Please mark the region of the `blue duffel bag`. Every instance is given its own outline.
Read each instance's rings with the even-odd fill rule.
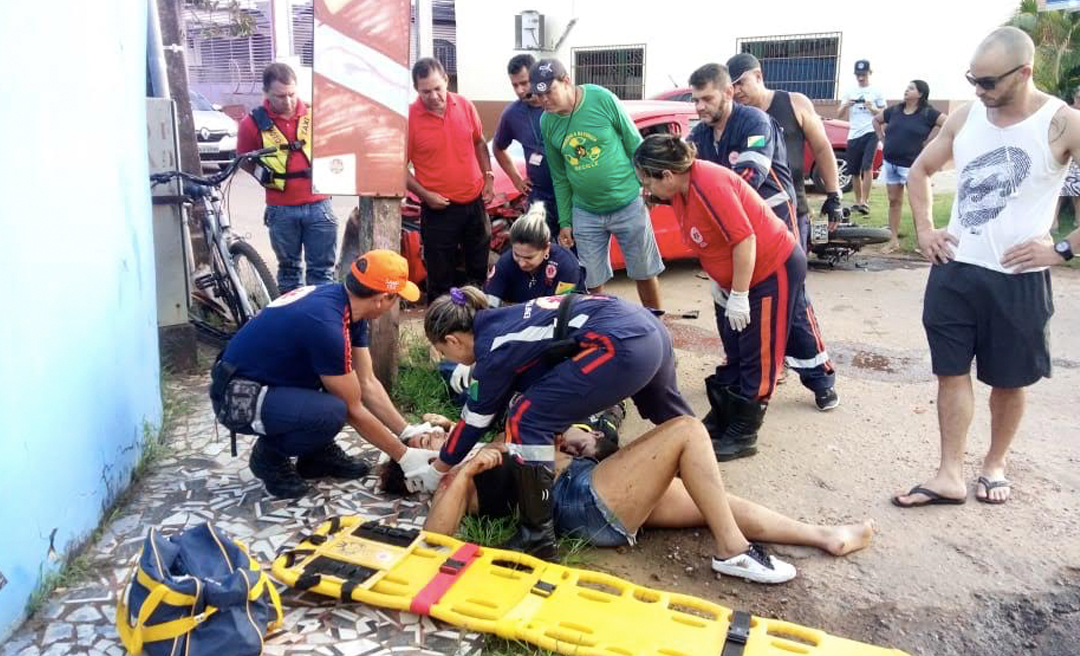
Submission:
[[[123,644],[131,655],[167,656],[171,654],[186,654],[190,656],[258,656],[263,651],[263,636],[280,625],[282,617],[280,598],[274,585],[242,544],[229,538],[207,522],[165,538],[152,527],[117,608],[116,625]]]

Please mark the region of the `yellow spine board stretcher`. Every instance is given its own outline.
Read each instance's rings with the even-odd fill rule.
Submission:
[[[867,645],[787,622],[757,617],[688,595],[653,590],[610,575],[546,562],[521,553],[478,546],[436,533],[395,528],[354,516],[332,518],[295,548],[282,553],[273,563],[272,576],[291,587],[376,606],[429,616],[460,627],[533,644],[550,651],[577,656],[907,656],[901,651]]]

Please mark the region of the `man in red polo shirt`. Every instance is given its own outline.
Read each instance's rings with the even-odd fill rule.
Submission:
[[[243,165],[266,189],[266,208],[264,219],[278,263],[277,283],[282,294],[301,286],[302,254],[306,265],[306,285],[319,285],[333,282],[337,245],[338,224],[328,196],[313,194],[311,183],[311,114],[309,108],[296,96],[296,74],[287,64],[272,63],[263,72],[264,102],[243,119],[239,126],[238,152],[243,153],[274,146],[280,147],[278,152]]]
[[[413,65],[412,78],[419,97],[409,108],[408,139],[408,158],[413,167],[407,178],[408,189],[421,200],[421,235],[427,278],[427,294],[430,302],[453,287],[459,249],[463,254],[467,281],[481,287],[487,274],[490,227],[484,204],[492,198],[494,178],[479,116],[473,104],[468,100],[447,90],[447,76],[441,63],[433,58],[422,58]]]

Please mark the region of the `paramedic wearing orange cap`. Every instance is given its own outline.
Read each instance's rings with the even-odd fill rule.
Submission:
[[[359,257],[342,284],[300,287],[278,298],[250,321],[232,339],[213,368],[210,395],[217,418],[232,431],[258,436],[250,457],[250,468],[274,497],[300,498],[309,488],[303,479],[330,478],[353,479],[367,475],[369,463],[346,454],[334,439],[348,422],[360,435],[400,463],[406,471],[428,464],[425,452],[404,447],[403,438],[432,431],[431,426],[408,424],[395,407],[373,371],[368,345],[368,322],[391,310],[400,297],[413,302],[419,298],[419,290],[408,278],[407,260],[390,250],[373,250]]]

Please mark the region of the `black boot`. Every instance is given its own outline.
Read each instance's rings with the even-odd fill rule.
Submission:
[[[504,548],[523,552],[544,560],[554,560],[557,555],[553,517],[552,491],[554,476],[553,471],[542,465],[533,465],[521,463],[513,467],[514,477],[518,493],[519,520],[519,531],[505,544]]]
[[[296,469],[300,476],[306,479],[331,478],[354,480],[366,476],[370,470],[369,462],[347,455],[343,449],[333,440],[317,451],[298,457]]]
[[[710,437],[714,443],[721,440],[730,422],[731,416],[730,404],[726,392],[729,388],[726,386],[720,385],[714,373],[705,379],[705,389],[707,398],[710,404],[710,410],[702,421],[709,433]]]
[[[729,424],[722,438],[712,443],[717,460],[723,462],[756,454],[757,433],[763,422],[767,407],[767,403],[745,398],[728,389],[726,393],[731,411]]]
[[[299,498],[308,492],[308,486],[299,475],[288,457],[281,454],[265,444],[265,438],[261,437],[255,442],[249,461],[250,468],[254,475],[263,481],[267,491],[273,496],[281,498]]]

